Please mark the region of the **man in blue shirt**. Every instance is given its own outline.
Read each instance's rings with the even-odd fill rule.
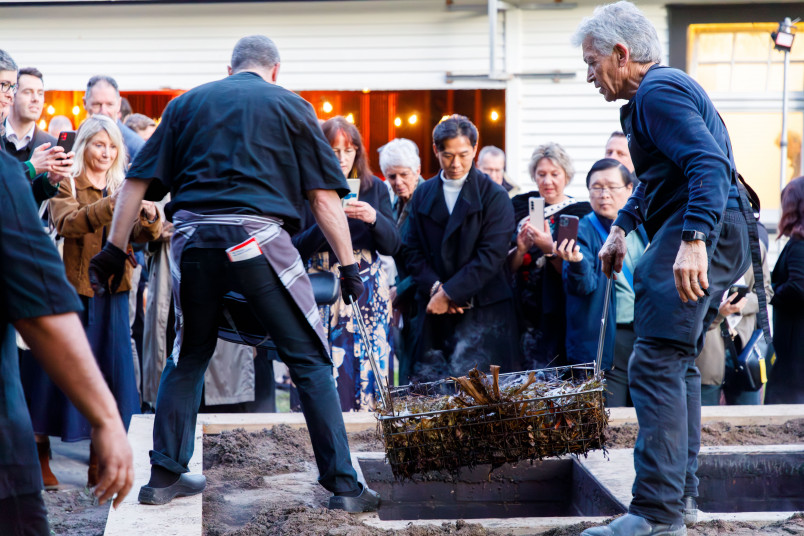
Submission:
[[[42,494],[42,481],[32,427],[19,377],[19,364],[14,329],[19,332],[50,376],[92,424],[92,440],[99,457],[100,481],[94,492],[102,503],[117,494],[114,505],[121,503],[133,484],[132,455],[115,401],[96,364],[76,311],[81,310],[81,303],[74,289],[67,280],[61,260],[54,246],[43,230],[28,185],[16,160],[0,151],[0,255],[3,259],[0,269],[0,415],[0,533],[43,536],[50,534]]]
[[[621,122],[640,183],[613,224],[599,255],[606,275],[621,271],[626,251],[626,235],[642,223],[652,244],[637,263],[634,275],[636,340],[629,364],[629,386],[640,428],[634,452],[636,475],[629,513],[606,526],[589,529],[582,534],[590,536],[686,535],[685,522],[693,523],[697,516],[697,454],[700,444],[700,374],[693,361],[702,347],[704,331],[717,313],[717,303],[712,303],[710,295],[718,296],[750,266],[747,199],[740,197],[728,133],[712,103],[701,87],[682,71],[660,66],[660,43],[654,26],[633,4],[623,1],[597,8],[592,16],[582,21],[572,41],[582,46],[588,82],[593,83],[608,102],[624,98],[629,102],[621,108]]]

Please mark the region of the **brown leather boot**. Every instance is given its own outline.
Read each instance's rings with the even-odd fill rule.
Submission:
[[[87,486],[89,489],[97,485],[99,481],[99,475],[98,458],[93,446],[90,442],[90,453],[88,473]]]
[[[45,490],[56,490],[59,486],[59,482],[56,476],[54,475],[49,466],[49,460],[51,455],[49,438],[46,437],[44,441],[36,443],[43,482]]]

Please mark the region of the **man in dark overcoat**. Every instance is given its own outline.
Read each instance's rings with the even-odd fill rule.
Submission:
[[[472,165],[477,149],[477,129],[466,117],[454,115],[435,126],[433,133],[433,148],[442,168],[441,172],[417,188],[411,200],[407,225],[404,238],[407,269],[418,287],[416,295],[421,333],[413,358],[412,377],[419,380],[437,380],[449,375],[462,375],[475,365],[486,371],[491,364],[501,365],[503,372],[513,370],[517,364],[516,327],[512,293],[504,267],[509,241],[514,229],[513,210],[505,190]]]

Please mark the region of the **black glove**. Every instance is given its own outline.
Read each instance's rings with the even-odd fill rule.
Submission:
[[[364,290],[364,286],[360,277],[358,263],[353,264],[340,267],[340,282],[342,298],[346,304],[351,304],[350,298],[353,298],[356,303]]]
[[[107,242],[101,251],[93,257],[90,263],[88,272],[90,284],[95,293],[101,295],[107,291],[115,292],[119,287],[125,272],[125,264],[128,258],[127,253],[115,246],[111,242]],[[109,282],[111,277],[111,285]]]

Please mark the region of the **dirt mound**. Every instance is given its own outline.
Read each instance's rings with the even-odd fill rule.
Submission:
[[[269,429],[264,429],[259,432],[249,432],[239,429],[217,435],[204,436],[204,449],[203,464],[205,473],[216,468],[225,468],[226,479],[237,480],[245,477],[249,480],[271,475],[304,471],[304,461],[312,458],[312,450],[307,429],[295,429],[287,425],[279,425]]]
[[[385,448],[380,432],[377,430],[373,429],[360,432],[356,432],[348,434],[350,448],[351,452],[383,452]]]
[[[804,514],[798,513],[785,520],[768,524],[744,522],[731,522],[720,520],[699,523],[688,529],[689,536],[720,536],[726,534],[730,536],[753,536],[757,535],[776,536],[804,535]]]
[[[747,425],[739,426],[721,422],[703,423],[701,430],[701,443],[705,446],[732,445],[772,445],[799,444],[804,442],[804,419],[795,419],[780,425]],[[609,427],[606,431],[606,448],[633,448],[639,428],[637,424],[625,424],[617,426]]]
[[[444,523],[439,527],[419,527],[411,525],[402,530],[388,531],[365,525],[354,515],[339,511],[332,511],[322,508],[292,507],[290,508],[271,508],[260,512],[243,528],[226,533],[226,536],[285,536],[289,535],[308,536],[429,536],[505,536],[505,533],[486,529],[480,525],[460,520],[453,523]]]

